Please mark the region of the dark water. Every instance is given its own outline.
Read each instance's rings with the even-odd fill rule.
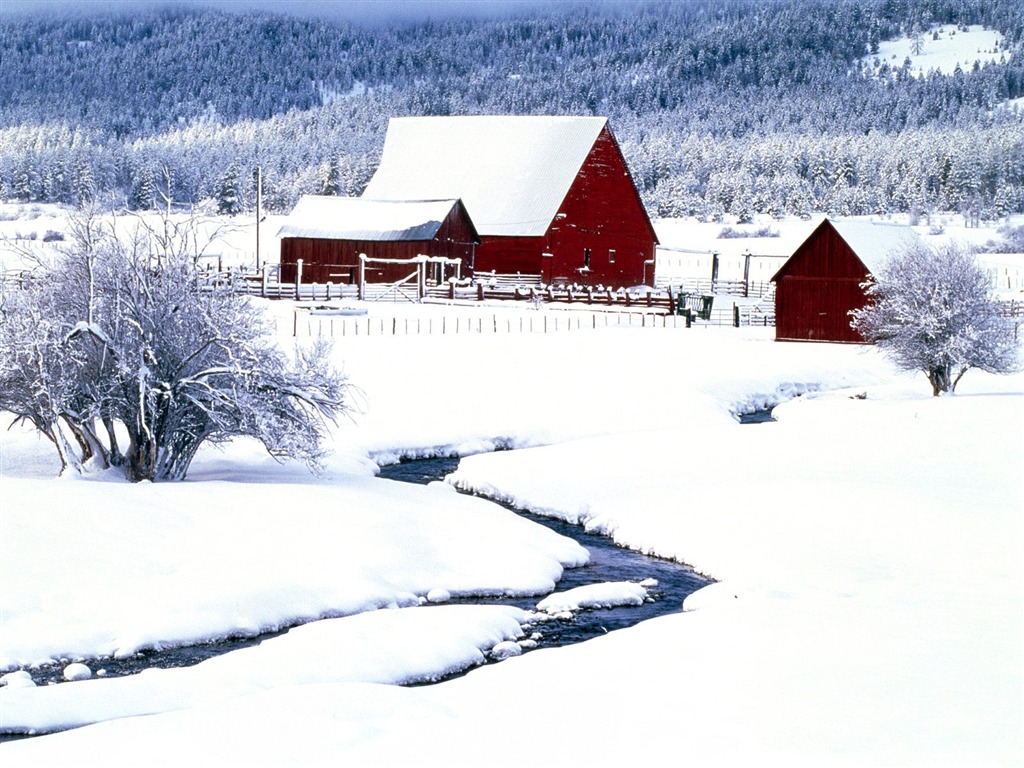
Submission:
[[[736,415],[737,420],[742,424],[751,424],[775,422],[776,420],[771,409],[764,409]]]
[[[709,583],[708,579],[696,573],[689,567],[673,561],[652,557],[616,546],[609,537],[586,532],[582,526],[517,510],[507,505],[503,505],[530,520],[577,541],[590,552],[590,561],[586,566],[565,570],[555,590],[563,592],[576,587],[604,582],[623,581],[637,582],[650,578],[657,580],[658,586],[648,588],[649,601],[642,605],[577,611],[572,620],[548,620],[531,629],[542,634],[538,647],[555,647],[583,641],[616,629],[632,626],[643,620],[681,611],[684,598]],[[407,482],[424,483],[442,479],[458,467],[459,458],[438,458],[409,461],[382,467],[379,477]],[[505,598],[482,600],[478,598],[468,598],[460,602],[509,604],[531,611],[544,596],[531,596],[524,598]]]
[[[560,592],[580,586],[602,582],[656,580],[659,585],[648,588],[649,600],[642,605],[577,611],[571,619],[552,619],[537,623],[527,629],[528,634],[539,633],[536,647],[555,647],[575,643],[661,615],[679,612],[686,596],[710,582],[684,565],[619,548],[607,537],[588,533],[580,526],[515,510],[518,514],[577,541],[589,551],[591,560],[586,566],[565,571],[556,588]],[[190,666],[212,657],[254,645],[287,632],[288,627],[256,636],[228,638],[190,646],[143,651],[122,659],[94,659],[85,661],[95,674],[102,670],[104,676],[113,677],[134,674],[150,668],[169,668]],[[411,461],[384,467],[379,475],[383,478],[423,484],[442,479],[457,468],[458,458],[442,458]],[[531,611],[545,595],[520,598],[500,597],[476,597],[456,599],[451,602],[512,605]],[[30,669],[33,679],[39,685],[63,683],[63,668],[72,660],[63,660],[57,664]],[[11,738],[12,734],[0,735],[0,742]]]

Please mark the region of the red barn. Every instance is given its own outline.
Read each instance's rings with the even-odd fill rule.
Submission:
[[[826,218],[796,250],[772,278],[776,288],[776,339],[864,343],[864,339],[851,328],[849,312],[864,306],[866,298],[862,285],[887,259],[911,245],[922,243],[917,234],[908,226],[861,221],[833,221]]]
[[[564,282],[618,287],[653,283],[656,236],[606,117],[465,116],[391,118],[380,165],[363,196],[379,200],[461,198],[481,238],[467,273],[487,272],[535,274],[547,283]]]
[[[302,282],[358,284],[361,253],[370,258],[365,267],[366,282],[396,282],[410,275],[409,263],[375,262],[371,259],[406,260],[421,256],[461,259],[464,264],[470,264],[479,238],[460,200],[379,201],[370,199],[321,196],[303,196],[278,234],[281,239],[281,282],[295,282],[298,262],[302,260]]]

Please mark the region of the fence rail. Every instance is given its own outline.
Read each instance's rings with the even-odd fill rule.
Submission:
[[[1000,315],[1007,317],[1024,317],[1024,301],[1010,300],[1000,302]]]

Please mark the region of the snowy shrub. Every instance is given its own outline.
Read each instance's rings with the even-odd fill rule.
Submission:
[[[918,244],[891,259],[866,285],[868,305],[852,312],[852,326],[867,340],[875,343],[903,370],[924,372],[932,386],[933,394],[952,393],[965,372],[973,367],[993,373],[1009,373],[1018,369],[1019,350],[1014,324],[1000,313],[999,303],[990,293],[988,276],[970,253],[954,245],[936,251]]]
[[[30,422],[55,445],[63,469],[122,465],[130,481],[183,479],[200,445],[246,435],[258,439],[275,458],[302,460],[315,469],[322,455],[320,445],[328,421],[347,410],[345,379],[330,367],[324,345],[297,351],[293,361],[271,343],[270,329],[259,311],[245,298],[226,291],[201,291],[196,276],[195,221],[180,226],[165,220],[161,229],[141,225],[130,242],[116,240],[85,216],[74,226],[75,245],[26,289],[7,288],[0,296],[0,408]],[[117,439],[118,428],[129,436],[123,450]]]

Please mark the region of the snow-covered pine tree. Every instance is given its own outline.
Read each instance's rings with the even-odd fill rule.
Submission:
[[[239,174],[236,165],[230,164],[221,177],[216,192],[217,213],[225,215],[235,215],[241,211],[239,180]]]

